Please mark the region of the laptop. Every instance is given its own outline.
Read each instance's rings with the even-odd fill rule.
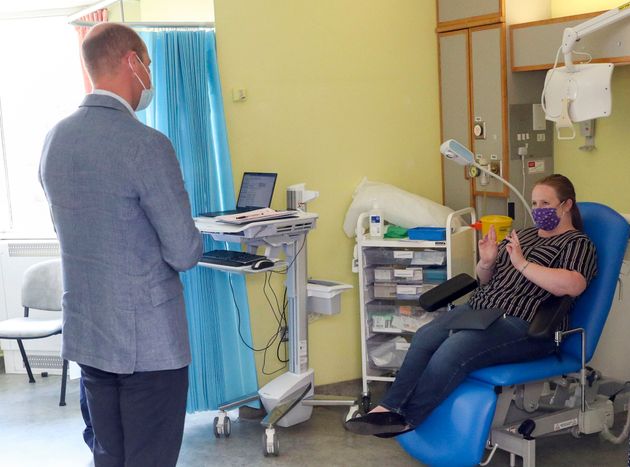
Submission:
[[[244,172],[242,179],[240,189],[237,201],[236,209],[222,211],[203,213],[199,216],[208,217],[214,217],[233,214],[243,213],[263,208],[269,208],[271,203],[277,177],[277,173]]]

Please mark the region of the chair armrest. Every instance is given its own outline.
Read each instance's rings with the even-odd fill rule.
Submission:
[[[419,299],[420,306],[425,310],[431,312],[443,307],[473,290],[478,286],[477,281],[467,274],[461,273],[444,282],[430,290],[422,294]]]
[[[560,297],[552,296],[543,302],[529,325],[528,332],[528,336],[537,339],[546,339],[553,338],[556,330],[564,318],[570,310],[574,301],[573,297],[567,295]]]

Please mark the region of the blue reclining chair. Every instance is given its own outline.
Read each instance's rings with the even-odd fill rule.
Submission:
[[[508,408],[505,401],[497,404],[500,393],[508,394],[508,405],[516,385],[539,382],[562,375],[583,371],[581,333],[575,332],[561,342],[559,355],[523,363],[498,365],[473,372],[416,430],[397,437],[400,444],[414,458],[433,467],[475,466],[481,462],[486,444],[491,434],[491,428],[498,427],[497,416],[506,416]],[[575,305],[569,316],[570,330],[584,329],[585,341],[584,364],[592,358],[613,300],[630,229],[626,220],[612,209],[598,203],[578,203],[584,222],[584,230],[596,246],[598,273],[584,293],[576,300]],[[516,441],[492,439],[499,447],[523,458],[523,465],[533,466],[535,462],[535,441],[529,436],[509,433]]]

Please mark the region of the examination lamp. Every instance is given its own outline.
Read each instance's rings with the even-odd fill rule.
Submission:
[[[470,150],[454,139],[450,139],[441,144],[440,151],[444,157],[457,163],[466,166],[470,165],[474,166],[481,171],[495,178],[510,188],[520,200],[531,218],[532,214],[530,206],[519,191],[511,184],[508,181],[477,163],[473,154]]]
[[[630,16],[630,2],[629,2],[586,21],[574,27],[565,28],[563,33],[562,44],[558,50],[553,68],[547,72],[541,100],[546,119],[556,123],[559,139],[572,139],[576,136],[572,123],[610,116],[612,104],[611,89],[611,79],[614,65],[610,63],[592,64],[591,63],[574,65],[572,59],[573,49],[579,40],[588,35]],[[571,128],[573,132],[571,136],[565,137],[560,135],[559,128]],[[563,55],[565,67],[557,67],[560,51]],[[576,52],[585,55],[589,55],[581,52]]]

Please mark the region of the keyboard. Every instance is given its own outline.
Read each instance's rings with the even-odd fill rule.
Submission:
[[[200,261],[211,264],[217,264],[227,266],[239,267],[248,266],[258,261],[266,258],[265,256],[247,253],[246,252],[223,250],[214,250],[210,251],[204,252]]]

